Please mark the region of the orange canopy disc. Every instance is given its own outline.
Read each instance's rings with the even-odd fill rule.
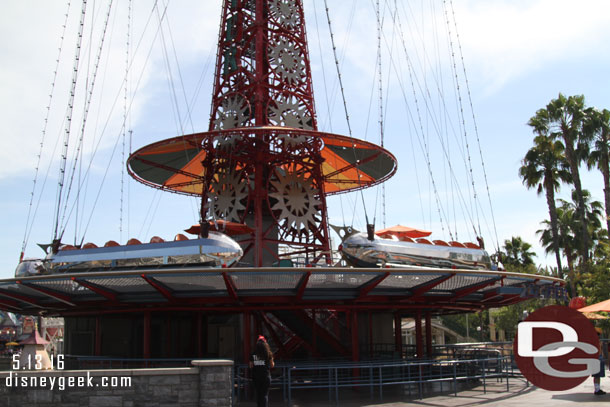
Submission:
[[[321,168],[324,184],[324,190],[327,195],[340,193],[372,186],[387,180],[396,172],[397,166],[395,157],[388,151],[381,147],[369,142],[339,135],[308,130],[267,126],[218,130],[181,136],[160,141],[141,148],[132,154],[127,161],[129,174],[140,182],[153,187],[178,193],[198,196],[202,195],[207,169],[202,164],[208,153],[205,146],[211,145],[217,140],[227,140],[245,138],[256,138],[274,140],[281,146],[281,141],[289,137],[320,146],[320,154],[322,159]],[[235,162],[234,166],[237,171],[244,163],[239,164]]]
[[[409,227],[400,225],[396,225],[391,227],[376,231],[375,234],[382,238],[391,238],[395,236],[400,240],[405,237],[414,238],[418,238],[430,236],[432,232]]]

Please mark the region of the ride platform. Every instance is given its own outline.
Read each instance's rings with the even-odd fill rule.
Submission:
[[[0,309],[12,312],[50,316],[62,316],[147,311],[191,310],[236,312],[293,309],[376,310],[417,310],[430,311],[434,314],[476,311],[513,304],[532,297],[565,298],[565,281],[552,277],[496,271],[416,268],[340,268],[336,267],[240,268],[173,267],[169,266],[59,274],[52,274],[0,280]]]

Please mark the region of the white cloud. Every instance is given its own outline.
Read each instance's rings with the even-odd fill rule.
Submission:
[[[462,43],[466,56],[467,66],[475,70],[474,75],[483,75],[491,91],[495,91],[508,82],[533,71],[545,68],[554,63],[573,60],[584,56],[607,58],[607,55],[600,55],[599,49],[605,49],[610,31],[610,3],[603,0],[594,0],[577,2],[568,0],[506,1],[475,1],[455,2],[457,22]]]
[[[41,138],[65,17],[66,6],[62,3],[46,2],[33,6],[27,2],[12,2],[4,6],[0,19],[0,51],[4,57],[0,68],[0,107],[4,117],[2,134],[3,147],[0,151],[1,168],[0,179],[30,171],[34,168]],[[100,147],[102,151],[112,148],[121,128],[123,113],[123,94],[121,90],[125,71],[126,49],[127,9],[121,4],[114,4],[104,43],[104,50],[95,83],[94,98],[87,120],[87,137],[85,154],[91,154],[93,147],[105,127]],[[201,2],[194,1],[174,3],[168,8],[163,31],[177,92],[182,92],[175,63],[178,58],[182,70],[190,64],[198,64],[201,70],[216,44],[220,11],[220,0]],[[153,42],[160,19],[154,11],[146,30],[145,25],[152,9],[152,4],[134,3],[130,55],[132,66],[129,85],[133,91],[139,82],[138,93],[131,104],[131,122],[134,126],[142,117],[143,107],[158,96],[159,83],[167,91],[167,82],[161,35]],[[53,151],[53,145],[63,137],[72,74],[80,5],[75,3],[71,6],[55,85],[42,160],[59,157],[59,150]],[[80,58],[79,79],[71,129],[71,143],[78,138],[82,124],[86,77],[91,81],[107,7],[105,2],[94,9],[90,7],[87,15],[89,19],[95,19],[94,30],[90,32],[91,22],[87,20]],[[191,97],[195,83],[185,83],[187,95]],[[166,110],[171,110],[170,98],[165,98]],[[185,98],[179,93],[178,100],[182,104]],[[202,24],[192,23],[198,18]]]

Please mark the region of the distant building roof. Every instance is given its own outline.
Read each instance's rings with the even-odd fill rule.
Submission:
[[[13,327],[17,326],[16,322],[11,318],[11,314],[6,312],[0,311],[0,329],[6,327]]]
[[[50,343],[46,340],[41,337],[36,328],[26,340],[20,341],[20,345],[26,345],[30,344],[39,345],[45,345]]]

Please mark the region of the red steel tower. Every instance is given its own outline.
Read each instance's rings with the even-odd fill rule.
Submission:
[[[209,131],[166,139],[139,149],[128,158],[129,173],[144,184],[167,191],[201,198],[201,225],[213,219],[246,223],[240,227],[246,262],[254,266],[225,269],[166,261],[122,266],[113,261],[93,265],[105,248],[72,248],[67,252],[81,257],[58,272],[0,280],[0,309],[14,313],[65,317],[66,354],[104,357],[133,358],[138,367],[143,359],[221,357],[248,362],[255,334],[267,332],[281,359],[304,353],[314,357],[341,356],[360,361],[362,344],[369,348],[367,359],[374,356],[374,344],[394,340],[396,355],[403,355],[401,323],[402,316],[414,317],[417,357],[433,358],[431,317],[436,314],[477,311],[514,304],[541,294],[558,298],[565,296],[565,281],[545,276],[491,271],[423,268],[344,268],[340,267],[272,268],[263,267],[281,259],[280,244],[322,266],[330,261],[326,197],[381,183],[396,172],[396,161],[389,152],[369,142],[317,131],[310,68],[301,0],[225,0],[223,7]],[[157,244],[136,244],[128,247],[149,254]]]
[[[175,192],[202,196],[201,221],[218,219],[246,224],[254,231],[240,242],[244,248],[246,262],[258,267],[272,264],[281,258],[279,245],[290,248],[290,254],[305,257],[308,263],[331,263],[326,197],[330,194],[367,187],[385,181],[396,172],[396,159],[387,151],[371,143],[317,131],[311,72],[308,52],[302,0],[225,0],[222,14],[209,131],[170,139],[144,147],[133,154],[128,162],[131,175],[145,184]]]

